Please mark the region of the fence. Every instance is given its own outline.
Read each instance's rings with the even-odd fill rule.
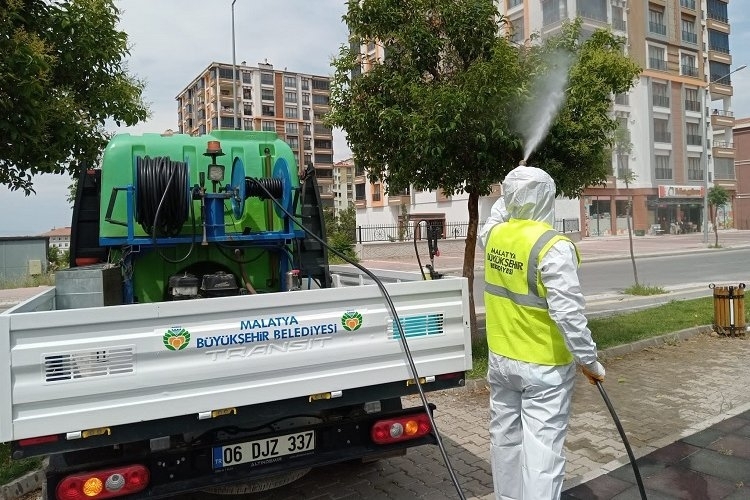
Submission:
[[[356,243],[410,241],[414,241],[414,223],[399,225],[361,225],[356,227]],[[429,221],[430,225],[441,227],[440,239],[465,239],[468,231],[468,222],[453,222],[443,223],[439,221]],[[554,225],[555,230],[564,233],[576,232],[580,230],[580,222],[578,218],[572,219],[556,219]],[[426,235],[425,226],[421,225],[417,230],[417,241],[425,239]],[[480,229],[485,222],[479,222]]]

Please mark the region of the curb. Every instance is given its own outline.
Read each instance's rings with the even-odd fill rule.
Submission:
[[[45,478],[45,471],[49,459],[45,458],[42,466],[39,470],[30,472],[21,477],[16,479],[5,485],[0,485],[0,499],[15,500],[36,490],[42,489]]]

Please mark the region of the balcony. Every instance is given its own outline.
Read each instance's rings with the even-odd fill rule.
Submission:
[[[577,15],[585,19],[594,20],[596,21],[607,22],[606,10],[593,9],[579,8],[577,12]]]
[[[728,25],[728,17],[726,12],[722,12],[709,8],[707,14],[708,19],[714,20]]]
[[[718,110],[720,109],[713,109],[711,113],[711,123],[713,127],[718,128],[733,128],[735,124],[735,119],[734,115],[732,111]]]
[[[682,33],[682,40],[689,43],[693,44],[697,44],[697,34],[693,32],[683,30]]]
[[[666,25],[660,23],[650,22],[649,23],[649,32],[661,35],[666,35]]]
[[[612,25],[615,30],[626,31],[627,31],[626,21],[621,19],[613,19],[612,24]]]

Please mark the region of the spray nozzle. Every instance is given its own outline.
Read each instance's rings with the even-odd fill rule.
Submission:
[[[527,164],[526,160],[522,160],[519,162],[519,166],[527,166]]]

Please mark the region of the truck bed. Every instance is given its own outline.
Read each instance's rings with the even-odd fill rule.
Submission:
[[[193,414],[198,419],[215,410],[327,393],[326,398],[355,388],[412,379],[400,341],[382,295],[375,285],[359,286],[258,295],[54,311],[54,288],[0,315],[0,443],[65,432],[72,439],[92,429]],[[421,378],[471,369],[471,355],[467,279],[453,279],[386,284],[396,306]]]

